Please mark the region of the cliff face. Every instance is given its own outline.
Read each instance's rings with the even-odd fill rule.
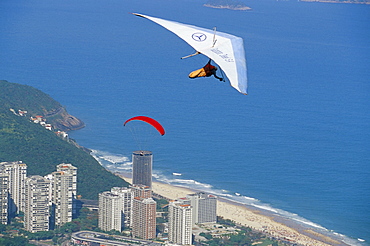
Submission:
[[[77,130],[82,128],[85,126],[84,122],[74,116],[70,115],[63,107],[61,107],[56,110],[45,114],[45,118],[56,128],[63,131]]]

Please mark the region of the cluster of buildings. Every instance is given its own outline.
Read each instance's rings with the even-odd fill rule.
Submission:
[[[44,177],[37,175],[27,177],[27,165],[18,160],[17,162],[0,162],[0,223],[4,224],[8,224],[11,218],[20,212],[24,212],[24,226],[26,230],[32,232],[47,231],[59,227],[68,222],[71,222],[73,217],[76,213],[77,175],[77,168],[70,164],[63,163],[56,166],[56,171]]]
[[[132,157],[133,162],[132,171],[132,185],[129,187],[114,187],[110,190],[99,194],[99,228],[106,231],[114,230],[121,231],[130,227],[133,237],[150,240],[156,238],[156,203],[152,197],[152,170],[153,156],[151,151],[134,151]],[[216,214],[217,200],[215,196],[201,192],[193,194],[190,194],[185,197],[169,201],[168,208],[168,242],[180,245],[191,245],[193,237],[192,234],[192,229],[195,224],[210,223],[216,223],[217,218]]]
[[[30,117],[31,121],[37,124],[39,124],[46,128],[44,129],[51,130],[52,130],[52,125],[46,122],[46,120],[43,116],[37,115],[39,116]],[[17,111],[11,108],[10,107],[10,111],[14,113],[15,115],[20,116],[26,116],[28,112],[29,111],[23,110],[19,110]]]
[[[27,116],[25,115],[29,112],[25,110],[20,110],[20,109],[17,111],[11,108],[10,107],[10,111],[14,113],[13,114],[20,116]]]
[[[31,115],[30,120],[34,123],[39,124],[45,128],[46,129],[52,131],[53,129],[53,128],[52,124],[48,123],[47,122],[45,118],[42,116],[38,115],[33,117]],[[17,111],[11,108],[10,107],[10,111],[14,114],[18,116],[22,116],[24,117],[27,115],[28,111],[24,110],[19,110]],[[64,139],[68,139],[68,133],[64,131],[58,131],[60,130],[56,131],[55,130],[55,134]]]
[[[27,164],[19,162],[0,162],[0,223],[7,224],[18,212],[24,212],[24,226],[27,231],[34,232],[53,230],[72,220],[77,212],[76,202],[77,190],[77,168],[70,164],[63,163],[56,166],[56,171],[43,177],[38,175],[27,177]],[[99,217],[98,224],[99,228],[105,231],[130,229],[132,237],[141,239],[150,240],[156,238],[156,202],[153,198],[152,189],[152,172],[153,156],[151,151],[135,151],[132,156],[133,164],[133,178],[131,187],[112,187],[110,191],[106,191],[99,194]],[[193,240],[192,229],[195,224],[210,223],[217,223],[216,208],[217,197],[201,192],[200,193],[190,194],[185,197],[169,201],[168,208],[168,242],[180,245],[191,245]]]

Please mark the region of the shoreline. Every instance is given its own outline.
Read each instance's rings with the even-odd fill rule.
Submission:
[[[305,226],[287,218],[282,217],[269,211],[260,209],[228,199],[217,196],[217,216],[232,220],[238,224],[249,227],[256,230],[278,239],[289,241],[293,244],[312,246],[326,246],[333,245],[344,246],[349,245],[333,237],[324,234],[316,230],[312,227]],[[169,199],[175,199],[180,198],[192,193],[201,191],[192,189],[168,184],[158,181],[153,181],[152,186],[153,192]],[[115,174],[131,184],[132,179],[128,174],[117,173]]]

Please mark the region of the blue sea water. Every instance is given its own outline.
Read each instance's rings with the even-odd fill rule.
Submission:
[[[343,235],[343,240],[353,245],[367,245],[370,240],[370,54],[370,5],[311,3],[295,1],[246,1],[253,11],[236,11],[206,8],[203,1],[178,0],[139,1],[117,0],[46,1],[42,0],[1,0],[0,5],[0,79],[33,86],[47,93],[64,105],[69,112],[86,122],[86,128],[69,133],[81,145],[94,150],[94,155],[105,165],[114,170],[126,171],[130,169],[131,152],[138,148],[129,130],[121,124],[134,115],[146,115],[157,119],[166,129],[166,136],[154,138],[147,148],[154,152],[154,174],[157,179],[169,183],[207,190],[228,198],[266,209],[317,228],[326,228],[327,232]],[[187,78],[188,73],[204,65],[208,59],[199,56],[182,60],[178,58],[193,53],[192,49],[174,35],[147,20],[133,16],[131,11],[204,27],[230,33],[244,38],[248,65],[249,95],[245,97],[228,85],[211,78],[191,80]],[[173,176],[174,171],[183,175]]]

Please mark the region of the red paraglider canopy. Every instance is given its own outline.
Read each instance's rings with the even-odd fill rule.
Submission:
[[[145,116],[137,116],[133,117],[124,122],[124,126],[129,122],[133,120],[139,120],[147,123],[151,125],[163,136],[165,133],[165,131],[161,124],[155,120],[149,117]]]

